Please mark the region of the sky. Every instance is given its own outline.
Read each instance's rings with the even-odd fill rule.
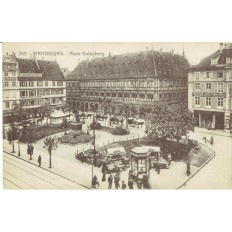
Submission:
[[[183,50],[185,51],[185,55],[191,65],[195,65],[201,61],[204,58],[219,49],[219,43],[199,43],[196,42],[192,43],[186,43],[182,42],[178,43],[167,42],[163,43],[153,42],[140,43],[136,42],[128,43],[107,43],[102,43],[3,43],[3,55],[7,54],[5,53],[11,54],[15,52],[17,58],[31,58],[34,51],[36,55],[36,59],[40,60],[40,59],[57,61],[61,68],[68,68],[70,72],[77,66],[80,61],[93,58],[109,56],[109,52],[112,55],[116,55],[137,52],[149,50],[153,49],[154,50],[159,52],[161,48],[164,52],[169,52],[173,49],[175,54],[183,55]]]

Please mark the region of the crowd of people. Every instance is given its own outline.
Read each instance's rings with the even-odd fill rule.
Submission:
[[[113,183],[115,189],[134,189],[134,183],[132,179],[129,179],[128,184],[126,184],[124,180],[120,181],[120,173],[116,173],[115,175],[110,174],[108,178],[107,177],[108,185],[108,189],[113,189]],[[92,188],[99,188],[100,184],[98,180],[96,174],[93,178],[92,183]],[[138,182],[137,186],[139,190],[140,189],[142,188],[142,185]],[[107,180],[103,178],[102,179],[103,182]],[[104,173],[103,175],[105,175]]]

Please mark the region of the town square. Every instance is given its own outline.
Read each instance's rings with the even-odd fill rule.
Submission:
[[[146,47],[141,51],[134,46],[132,52],[126,51],[118,54],[102,52],[91,51],[79,59],[72,70],[58,62],[59,58],[40,56],[32,51],[26,51],[27,58],[20,56],[16,49],[8,44],[4,47],[3,62],[3,170],[4,188],[9,189],[90,189],[94,190],[153,189],[231,189],[232,183],[232,43],[220,43],[215,51],[194,65],[189,62],[186,50],[188,43],[184,44],[181,53],[175,53],[174,48],[169,51],[154,49],[157,45],[153,42],[152,46]],[[95,57],[90,54],[100,55]],[[66,54],[64,50],[62,57]]]

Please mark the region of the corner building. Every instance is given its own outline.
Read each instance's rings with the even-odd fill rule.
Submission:
[[[58,105],[65,101],[66,95],[66,89],[65,85],[64,76],[58,64],[54,61],[38,60],[34,58],[32,59],[24,59],[18,58],[13,54],[4,56],[3,57],[3,109],[4,123],[9,123],[11,119],[13,103],[23,103],[24,107],[26,108],[28,113],[28,117],[40,117],[39,112],[39,108],[46,103],[49,105],[54,106]]]
[[[197,126],[209,129],[217,129],[229,131],[231,130],[232,106],[232,44],[220,44],[220,49],[214,53],[204,59],[197,65],[190,68],[188,74],[188,105],[190,110],[194,112],[194,115],[197,121]]]
[[[107,57],[83,61],[66,77],[66,93],[67,101],[71,107],[81,110],[90,111],[94,109],[98,109],[102,100],[107,99],[111,99],[119,104],[123,102],[132,103],[136,105],[147,105],[156,102],[167,102],[172,103],[187,102],[187,73],[186,69],[190,65],[184,56],[174,54],[174,52],[167,53],[160,51],[150,51],[120,55],[111,56],[111,54]]]

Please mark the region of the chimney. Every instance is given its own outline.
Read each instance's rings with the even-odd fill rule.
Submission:
[[[109,57],[111,57],[111,52],[109,52]]]
[[[220,43],[220,52],[224,51],[223,50],[223,43]]]
[[[162,47],[160,50],[160,54],[162,55]]]

